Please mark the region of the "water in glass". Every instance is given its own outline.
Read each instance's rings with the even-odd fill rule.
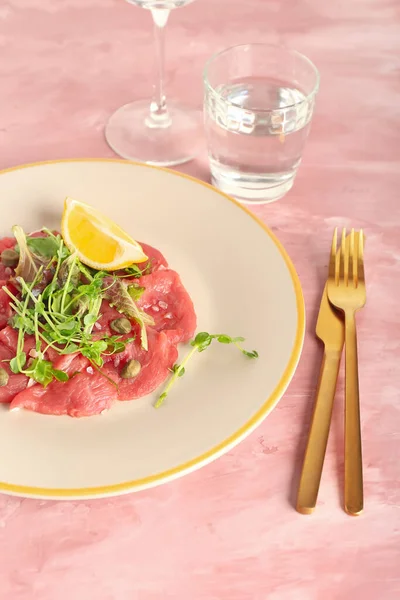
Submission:
[[[278,187],[280,196],[289,190],[300,162],[303,149],[309,131],[312,111],[303,92],[299,89],[275,80],[250,78],[246,80],[220,86],[217,90],[219,96],[217,100],[210,94],[206,101],[206,124],[211,171],[219,186],[228,191],[237,190],[237,183],[246,188],[252,199],[265,201],[265,196],[275,199]],[[272,111],[265,110],[272,105],[276,106],[276,110]]]
[[[240,200],[253,203],[263,203],[279,199],[292,187],[309,131],[314,107],[315,93],[310,93],[310,86],[315,85],[314,71],[304,74],[299,66],[301,54],[287,57],[287,51],[271,51],[268,47],[256,46],[235,47],[216,57],[215,62],[210,61],[205,80],[205,124],[212,181],[217,187]],[[279,70],[287,77],[279,78]],[[308,61],[305,66],[310,69]]]

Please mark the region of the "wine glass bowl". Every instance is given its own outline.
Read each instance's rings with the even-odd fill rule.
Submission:
[[[119,108],[110,118],[105,129],[105,137],[110,147],[121,157],[144,162],[148,164],[163,166],[170,166],[177,165],[192,159],[198,152],[202,129],[202,111],[180,106],[176,102],[167,103],[164,85],[164,32],[171,10],[187,5],[195,0],[127,0],[129,4],[133,4],[151,11],[154,24],[156,55],[157,59],[158,78],[154,86],[153,100],[136,100]]]

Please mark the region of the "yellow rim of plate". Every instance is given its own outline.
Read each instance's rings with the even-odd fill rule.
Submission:
[[[53,160],[31,163],[1,170],[0,175],[28,168],[61,163],[88,162],[105,162],[139,166],[145,168],[161,170],[192,181],[209,189],[233,203],[260,225],[275,244],[283,258],[291,276],[296,298],[296,303],[298,318],[296,335],[290,358],[283,374],[274,391],[252,418],[239,428],[236,432],[214,447],[197,457],[174,468],[140,479],[109,485],[84,488],[47,488],[19,485],[0,482],[0,492],[10,493],[15,495],[54,498],[79,498],[114,495],[154,486],[185,474],[210,462],[213,458],[217,458],[238,443],[258,425],[273,409],[284,393],[293,376],[299,360],[303,343],[305,328],[305,308],[302,290],[298,275],[288,254],[278,239],[272,232],[260,219],[244,206],[226,194],[207,183],[189,175],[166,168],[143,164],[143,163],[119,159],[97,158],[78,158]]]

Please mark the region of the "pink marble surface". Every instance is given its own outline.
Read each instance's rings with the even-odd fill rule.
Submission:
[[[304,351],[296,376],[281,403],[259,429],[232,452],[205,468],[185,478],[153,490],[110,500],[56,503],[0,496],[0,600],[51,600],[68,598],[106,600],[321,600],[397,600],[400,596],[400,413],[399,392],[400,326],[399,292],[400,258],[400,6],[397,0],[370,0],[323,2],[316,0],[200,0],[174,13],[170,23],[169,92],[194,105],[201,105],[201,68],[210,53],[232,44],[254,41],[283,41],[312,57],[321,70],[322,86],[311,136],[295,187],[282,202],[255,210],[278,235],[293,258],[303,284],[309,322]],[[137,96],[150,95],[151,33],[149,14],[120,0],[8,0],[0,3],[1,88],[0,133],[0,167],[57,157],[113,156],[103,139],[104,123],[113,109]],[[359,317],[360,365],[366,511],[360,518],[348,518],[340,506],[343,474],[343,385],[339,388],[317,512],[309,518],[295,513],[293,503],[322,350],[312,334],[325,271],[328,245],[334,225],[364,226],[367,235],[368,305]],[[209,176],[205,154],[181,169],[206,180]]]

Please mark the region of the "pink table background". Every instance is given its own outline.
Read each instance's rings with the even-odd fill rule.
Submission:
[[[106,600],[351,600],[397,600],[400,596],[400,407],[399,394],[400,322],[400,164],[400,6],[397,0],[370,0],[323,2],[316,0],[200,0],[171,15],[168,60],[170,93],[200,106],[202,96],[201,69],[208,55],[229,45],[252,41],[281,41],[308,54],[320,68],[322,85],[311,136],[295,187],[282,202],[254,210],[270,225],[290,252],[302,282],[307,306],[308,326],[303,355],[296,376],[281,403],[259,429],[237,448],[209,466],[185,478],[154,490],[109,500],[57,503],[0,496],[0,600],[63,600],[68,598]],[[103,138],[103,127],[110,112],[135,96],[150,95],[152,44],[149,14],[120,0],[7,0],[0,4],[1,88],[0,113],[0,167],[59,157],[113,156]],[[364,226],[367,235],[368,305],[359,317],[360,358],[366,506],[364,516],[350,519],[341,508],[343,464],[343,389],[340,385],[317,511],[310,518],[296,513],[292,507],[322,351],[313,333],[333,226]],[[207,180],[209,176],[205,153],[181,170]]]

